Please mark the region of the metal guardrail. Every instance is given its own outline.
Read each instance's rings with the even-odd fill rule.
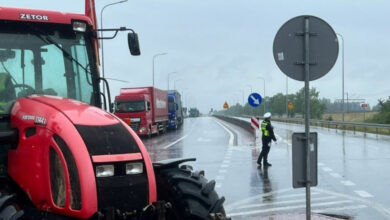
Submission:
[[[361,131],[367,133],[386,134],[390,135],[390,124],[380,124],[368,123],[346,122],[335,121],[319,120],[311,119],[310,121],[310,125],[330,128],[335,129],[356,131]],[[287,123],[304,124],[304,119],[296,118],[281,118],[273,117],[272,120],[275,121]],[[252,116],[247,115],[243,115],[240,117],[244,117],[249,118]],[[231,116],[224,116],[224,117],[233,119],[235,117]],[[248,120],[248,126],[250,126],[250,122]],[[235,119],[241,121],[243,120]]]
[[[375,133],[390,134],[390,125],[388,124],[380,124],[368,123],[346,122],[333,121],[321,120],[317,120],[311,119],[309,124],[313,125],[323,127],[333,128],[343,130],[353,130],[354,132],[358,131],[362,131],[366,133]],[[274,118],[271,120],[288,123],[304,124],[304,119],[290,118]]]
[[[228,122],[238,126],[244,129],[249,132],[249,133],[254,134],[253,130],[251,128],[251,123],[249,121],[241,120],[240,119],[229,116],[219,115],[212,115],[215,117]]]

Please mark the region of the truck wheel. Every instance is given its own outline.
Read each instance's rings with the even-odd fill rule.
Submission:
[[[4,220],[17,219],[18,219],[22,217],[24,213],[14,202],[16,196],[14,194],[10,195],[11,194],[0,193],[0,219]]]
[[[157,193],[158,200],[163,200],[171,203],[172,207],[167,213],[167,220],[180,220],[184,219],[191,220],[209,220],[211,216],[219,215],[225,217],[226,215],[223,206],[225,199],[223,196],[220,199],[214,188],[216,184],[214,180],[208,182],[204,175],[204,171],[199,171],[193,172],[186,166],[182,166],[182,168],[174,167],[168,167],[155,170],[158,195]]]
[[[150,128],[147,135],[148,138],[151,138],[152,134],[152,132]]]

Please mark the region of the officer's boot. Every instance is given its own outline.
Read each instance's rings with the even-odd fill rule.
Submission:
[[[272,164],[268,163],[268,159],[267,161],[268,157],[269,156],[264,156],[264,166],[272,166]]]

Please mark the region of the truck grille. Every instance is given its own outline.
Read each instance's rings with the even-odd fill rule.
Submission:
[[[140,122],[132,122],[131,121],[130,126],[135,132],[138,132],[140,126]]]

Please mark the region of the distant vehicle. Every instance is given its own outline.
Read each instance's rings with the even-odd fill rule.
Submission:
[[[190,108],[189,113],[189,117],[199,117],[200,114],[198,109],[196,108]]]
[[[168,101],[169,117],[169,121],[168,128],[173,129],[177,129],[182,125],[184,121],[183,122],[184,117],[182,105],[181,96],[179,92],[175,90],[169,90],[168,93]]]
[[[151,87],[139,87],[137,88],[122,88],[119,95],[115,97],[114,110],[114,114],[129,124],[132,129],[139,135],[146,135],[150,137],[153,134],[165,133],[167,129],[169,117],[168,108],[168,95],[166,91]]]

